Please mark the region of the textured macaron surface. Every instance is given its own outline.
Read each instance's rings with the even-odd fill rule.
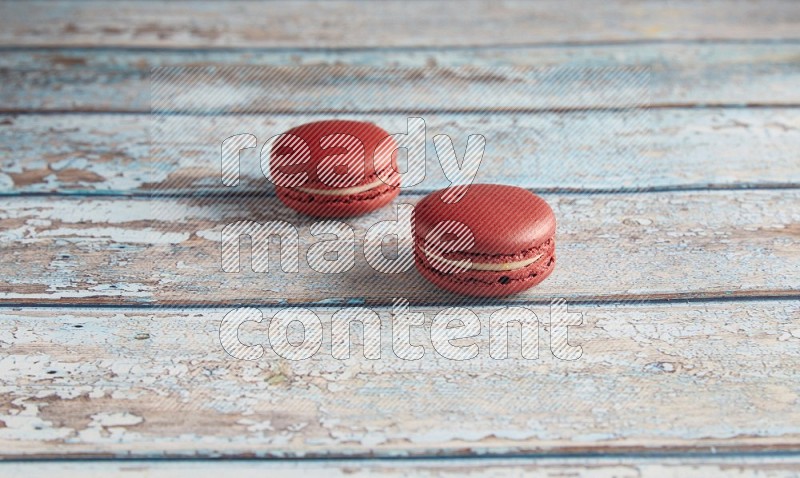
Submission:
[[[551,208],[543,199],[527,190],[512,186],[484,184],[473,184],[459,201],[449,204],[442,199],[444,190],[434,192],[425,197],[415,208],[415,234],[418,245],[424,246],[429,234],[437,225],[444,221],[454,221],[462,224],[468,228],[474,238],[474,245],[463,253],[472,256],[486,256],[487,261],[493,262],[502,261],[511,257],[523,255],[554,238],[556,227],[555,216]],[[445,256],[457,257],[462,254],[455,251]]]
[[[308,189],[327,190],[345,189],[374,182],[379,179],[376,173],[386,172],[387,177],[393,171],[388,168],[397,169],[392,138],[375,154],[379,145],[391,135],[373,123],[347,120],[326,120],[301,125],[288,130],[273,144],[270,157],[270,170],[276,185]],[[303,141],[300,145],[297,138]]]

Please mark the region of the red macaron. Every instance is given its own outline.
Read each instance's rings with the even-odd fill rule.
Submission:
[[[277,197],[285,204],[291,208],[305,214],[318,217],[347,217],[360,215],[379,208],[389,203],[399,194],[400,182],[395,153],[396,144],[390,134],[372,123],[346,120],[327,120],[300,125],[279,136],[272,145],[269,162],[271,180],[275,184]]]
[[[543,199],[527,190],[518,187],[486,184],[476,184],[469,187],[461,199],[453,203],[453,193],[447,189],[434,192],[424,198],[415,208],[414,226],[415,260],[417,268],[424,277],[440,288],[460,294],[485,297],[504,296],[520,292],[538,284],[550,275],[555,265],[555,240],[556,222],[554,212]]]

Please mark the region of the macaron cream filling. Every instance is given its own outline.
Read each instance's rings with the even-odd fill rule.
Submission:
[[[465,270],[490,271],[495,271],[499,272],[506,271],[510,271],[525,268],[538,261],[545,255],[539,254],[531,258],[517,261],[502,263],[483,263],[472,261],[469,267]],[[426,256],[432,261],[458,268],[464,268],[465,260],[449,260],[430,252],[423,250]]]
[[[313,194],[329,196],[344,196],[361,193],[375,188],[380,186],[385,183],[380,179],[368,184],[346,188],[330,189],[318,189],[295,187],[296,190],[310,194]]]

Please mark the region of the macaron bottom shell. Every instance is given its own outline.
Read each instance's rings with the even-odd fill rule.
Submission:
[[[295,189],[276,187],[276,194],[279,200],[289,207],[303,214],[315,217],[326,218],[337,218],[358,216],[385,206],[398,196],[400,189],[399,184],[382,184],[370,190],[355,194],[336,196],[338,195],[321,195],[299,191]]]
[[[545,248],[542,258],[523,268],[506,271],[488,271],[470,270],[452,273],[444,273],[433,267],[419,246],[415,247],[415,262],[417,269],[423,277],[439,288],[458,294],[479,297],[499,297],[516,294],[535,286],[545,280],[554,270],[556,261],[555,248],[551,241],[552,247]]]

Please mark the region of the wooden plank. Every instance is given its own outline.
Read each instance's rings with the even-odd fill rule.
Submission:
[[[237,65],[242,68],[273,66],[347,65],[357,67],[413,69],[425,80],[417,91],[416,101],[434,101],[422,95],[433,84],[441,91],[458,91],[455,78],[464,67],[501,71],[508,67],[533,67],[565,72],[583,69],[650,68],[650,74],[644,95],[642,85],[635,87],[620,80],[616,83],[619,91],[613,99],[617,104],[640,104],[644,97],[654,106],[685,105],[800,105],[800,93],[795,86],[800,82],[800,43],[752,44],[690,44],[603,45],[576,47],[499,48],[458,50],[336,51],[191,50],[187,51],[59,50],[6,51],[0,54],[0,79],[4,86],[0,94],[0,103],[4,112],[47,110],[116,111],[150,112],[150,69],[180,66],[199,68]],[[548,89],[562,96],[549,96],[547,106],[571,106],[573,97],[565,86],[570,75],[563,74],[548,86],[543,75],[537,78],[541,86],[529,86],[539,93],[521,102],[521,107],[540,99]],[[250,99],[260,100],[270,83],[251,78],[252,87],[258,87],[263,94]],[[453,106],[467,107],[474,98],[462,96]],[[494,91],[520,85],[493,83]],[[379,91],[387,86],[373,79],[371,87]],[[393,99],[387,95],[378,106],[385,108]],[[201,85],[194,85],[197,97],[202,93]],[[241,100],[244,89],[240,83],[237,97]],[[411,93],[400,91],[399,98],[408,98]],[[382,81],[390,82],[388,74]]]
[[[310,235],[312,220],[288,210],[275,197],[259,195],[241,198],[194,198],[150,200],[115,198],[68,198],[30,197],[9,199],[0,214],[0,245],[4,258],[0,266],[0,300],[6,303],[177,304],[363,303],[391,304],[394,297],[406,297],[418,304],[468,300],[446,295],[423,280],[414,269],[390,276],[373,270],[364,257],[363,240],[366,230],[381,221],[397,219],[396,204],[346,223],[355,230],[355,255],[353,268],[342,274],[325,274],[314,271],[305,259],[310,245],[321,240]],[[557,234],[558,265],[550,278],[536,288],[506,300],[511,302],[548,301],[553,297],[589,301],[798,295],[800,189],[626,194],[547,194],[542,196],[552,205],[559,222]],[[243,247],[242,273],[221,273],[220,239],[223,226],[241,220],[286,221],[298,229],[300,240],[298,273],[281,272],[274,248],[268,273],[254,273],[249,266],[249,247]],[[396,203],[415,204],[420,196],[404,195]]]
[[[746,42],[704,41],[700,42],[667,42],[622,44],[509,46],[468,47],[455,49],[423,47],[374,51],[368,48],[340,49],[261,49],[254,48],[218,49],[197,48],[193,49],[107,48],[7,48],[0,55],[0,72],[7,75],[11,70],[26,71],[76,72],[89,70],[108,73],[121,72],[147,72],[155,68],[182,66],[190,67],[227,66],[316,66],[342,64],[360,66],[407,68],[472,66],[597,67],[654,65],[655,73],[663,74],[685,70],[704,71],[704,66],[727,71],[737,65],[753,65],[751,74],[762,74],[766,71],[795,67],[799,46],[795,41]],[[63,76],[62,82],[68,81],[70,76]],[[748,88],[748,84],[740,84],[739,88]],[[105,77],[110,83],[114,77]],[[705,88],[701,83],[696,88]]]
[[[237,360],[226,354],[219,341],[219,325],[227,309],[5,308],[0,311],[0,404],[0,447],[2,458],[91,457],[298,457],[476,455],[555,455],[715,453],[797,451],[800,447],[800,303],[796,300],[749,300],[677,304],[571,305],[569,311],[583,313],[583,323],[569,328],[570,345],[581,347],[581,357],[571,361],[556,359],[550,347],[547,306],[529,306],[539,316],[539,358],[521,359],[513,347],[511,359],[495,360],[488,354],[488,318],[499,306],[472,307],[482,325],[476,358],[452,361],[433,351],[430,326],[412,328],[410,341],[424,347],[424,357],[407,362],[392,350],[390,309],[375,309],[382,321],[381,358],[365,360],[359,338],[355,340],[349,360],[334,359],[330,351],[330,316],[339,308],[313,308],[323,325],[323,343],[314,356],[304,360],[280,359],[269,345],[268,322],[278,309],[264,309],[262,323],[247,322],[238,329],[243,344],[263,344],[266,353],[255,361]],[[446,307],[412,307],[412,312],[423,312],[428,323]]]
[[[230,461],[129,461],[117,460],[89,462],[17,462],[0,464],[0,471],[10,476],[25,476],[31,478],[49,478],[53,476],[91,478],[146,476],[150,478],[173,478],[186,475],[205,476],[228,474],[243,478],[262,477],[266,474],[275,478],[322,476],[334,478],[370,476],[389,477],[485,477],[498,478],[522,476],[536,478],[574,477],[615,478],[705,478],[711,476],[734,476],[738,478],[797,478],[800,461],[795,457],[746,456],[696,459],[690,457],[672,458],[585,458],[575,459],[561,458],[467,459],[463,458],[384,460],[340,460],[270,461],[252,460]]]
[[[800,150],[800,110],[783,108],[677,110],[673,109],[630,113],[551,113],[500,115],[485,114],[463,115],[441,114],[423,115],[427,126],[428,158],[425,181],[405,191],[434,190],[448,185],[431,140],[435,134],[449,134],[461,156],[468,135],[478,133],[487,139],[486,151],[476,179],[480,182],[511,184],[543,191],[582,189],[586,190],[775,187],[800,185],[800,173],[796,151]],[[0,142],[15,146],[0,152],[0,194],[58,193],[71,194],[121,194],[233,192],[220,183],[219,146],[227,136],[245,131],[255,134],[261,143],[296,124],[330,117],[325,115],[289,115],[169,118],[157,131],[149,115],[79,115],[46,115],[0,116]],[[242,152],[240,183],[235,192],[254,193],[269,187],[260,169],[257,150]],[[406,131],[406,119],[401,115],[340,115],[376,122],[391,132]],[[163,150],[155,158],[151,153],[151,138]],[[167,138],[167,131],[181,131],[178,139]],[[537,174],[518,174],[534,170]]]
[[[183,2],[173,5],[140,5],[134,2],[68,2],[4,3],[0,11],[0,46],[134,46],[160,48],[169,47],[326,47],[339,48],[364,47],[457,46],[511,44],[610,42],[653,40],[766,39],[799,39],[800,23],[796,6],[792,1],[725,2],[720,0],[707,2],[676,1],[666,5],[660,2],[633,3],[622,0],[599,2],[584,0],[565,4],[559,1],[531,2],[462,2],[444,5],[434,2],[415,2],[413,9],[403,1],[384,2],[374,5],[350,2],[277,2],[266,5],[256,2],[239,2],[234,6],[208,2]]]

